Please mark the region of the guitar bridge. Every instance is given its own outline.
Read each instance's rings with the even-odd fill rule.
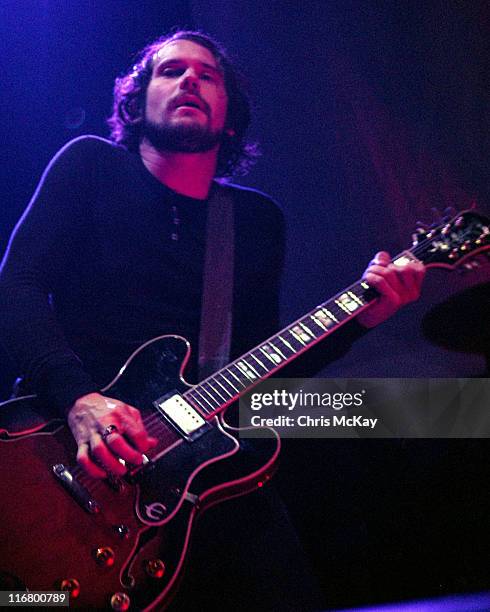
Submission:
[[[180,394],[175,391],[171,391],[154,402],[153,403],[159,412],[173,427],[182,436],[188,441],[193,441],[201,436],[209,430],[211,426],[192,405],[183,398]]]

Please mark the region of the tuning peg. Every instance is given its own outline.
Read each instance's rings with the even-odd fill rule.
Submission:
[[[422,228],[418,227],[414,233],[412,233],[412,242],[413,246],[417,246],[420,242],[420,238],[425,238],[427,235],[427,230]]]
[[[451,207],[446,207],[444,210],[444,214],[442,218],[442,222],[444,223],[448,223],[457,213],[457,211],[454,207],[450,206]]]
[[[443,215],[441,211],[436,207],[431,207],[432,217],[433,215],[433,221],[430,226],[431,229],[433,229],[440,225]]]

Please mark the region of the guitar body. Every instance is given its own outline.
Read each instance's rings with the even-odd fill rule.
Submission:
[[[41,407],[34,396],[9,401],[0,406],[1,515],[0,520],[0,586],[2,590],[53,591],[62,586],[73,589],[70,606],[88,609],[110,609],[114,609],[156,610],[165,608],[181,576],[195,519],[200,512],[219,502],[254,490],[272,475],[281,444],[275,431],[265,429],[252,448],[249,440],[239,440],[237,429],[228,424],[222,414],[208,418],[211,427],[195,440],[187,440],[159,414],[153,403],[173,390],[183,393],[190,389],[181,376],[190,351],[188,343],[179,336],[162,336],[145,344],[134,353],[111,384],[103,390],[104,394],[140,408],[147,427],[160,441],[145,468],[128,470],[132,477],[123,480],[101,481],[89,478],[75,465],[76,445],[68,427],[59,419],[43,420]],[[58,474],[67,472],[76,485],[62,481]]]

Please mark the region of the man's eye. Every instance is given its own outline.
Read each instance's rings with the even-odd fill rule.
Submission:
[[[202,74],[201,75],[201,79],[208,81],[214,81],[214,75],[210,73],[204,73]]]
[[[183,69],[175,68],[165,68],[159,73],[163,75],[163,76],[170,77],[176,77],[181,75],[183,71],[181,70]]]

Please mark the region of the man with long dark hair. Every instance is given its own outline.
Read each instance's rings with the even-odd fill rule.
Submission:
[[[4,344],[18,365],[25,388],[38,394],[65,415],[78,446],[78,462],[93,478],[125,474],[124,463],[141,464],[145,452],[157,443],[144,426],[139,409],[99,392],[138,345],[160,334],[177,333],[198,344],[202,295],[207,207],[210,194],[218,188],[215,179],[246,170],[256,156],[256,148],[245,140],[251,109],[240,78],[220,45],[201,33],[181,31],[158,40],[145,48],[130,72],[116,81],[113,115],[109,120],[112,142],[96,137],[82,137],[68,144],[54,157],[11,239],[0,275],[1,332]],[[278,289],[284,250],[283,216],[275,203],[259,192],[230,185],[225,188],[233,202],[235,230],[235,257],[231,355],[240,355],[278,329]],[[364,275],[381,297],[338,336],[342,351],[366,328],[380,323],[404,304],[418,297],[424,268],[416,263],[395,269],[387,253],[378,253]],[[298,609],[299,591],[280,606],[262,600],[265,609]],[[196,359],[189,367],[196,378]],[[244,594],[243,606],[250,609]]]

